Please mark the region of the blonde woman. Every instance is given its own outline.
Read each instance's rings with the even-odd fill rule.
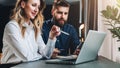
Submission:
[[[53,52],[54,47],[56,40],[56,36],[60,36],[59,27],[55,26],[53,26],[49,34],[49,38],[47,44],[45,45],[41,36],[41,29],[43,22],[43,17],[42,12],[45,6],[45,4],[43,0],[17,0],[15,7],[11,16],[11,21],[9,21],[5,28],[4,32],[3,41],[3,51],[2,56],[1,63],[14,63],[25,62],[38,60],[44,57],[45,58],[49,59],[51,56]]]

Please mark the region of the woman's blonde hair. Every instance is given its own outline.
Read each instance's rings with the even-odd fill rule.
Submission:
[[[25,31],[26,29],[26,27],[22,26],[25,21],[26,15],[25,17],[25,13],[21,7],[21,2],[23,1],[27,3],[29,1],[27,0],[17,0],[15,7],[13,10],[13,12],[10,18],[11,19],[13,19],[17,21],[21,29],[21,33],[24,38]],[[44,0],[40,0],[40,6],[39,11],[36,17],[32,20],[31,21],[33,22],[34,26],[35,33],[35,37],[37,37],[39,30],[40,32],[43,24],[44,18],[42,13],[45,7],[45,3]]]

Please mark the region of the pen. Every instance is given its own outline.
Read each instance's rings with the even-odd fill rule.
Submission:
[[[61,30],[60,31],[60,32],[66,35],[70,35],[70,34]]]
[[[76,47],[76,49],[80,49],[82,42]]]

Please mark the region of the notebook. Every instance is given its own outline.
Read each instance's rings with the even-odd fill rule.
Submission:
[[[103,42],[106,35],[106,34],[107,33],[98,31],[90,30],[89,30],[88,34],[83,44],[79,54],[77,58],[78,59],[70,59],[72,60],[68,59],[70,60],[66,59],[53,59],[47,60],[44,62],[51,64],[77,64],[91,61],[95,60],[98,55],[98,52]]]

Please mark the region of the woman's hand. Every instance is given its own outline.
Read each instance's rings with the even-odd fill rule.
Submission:
[[[60,28],[58,26],[54,25],[53,25],[49,34],[49,38],[51,39],[55,39],[56,37],[60,35]]]
[[[56,58],[60,52],[56,47],[53,51],[51,58]]]

